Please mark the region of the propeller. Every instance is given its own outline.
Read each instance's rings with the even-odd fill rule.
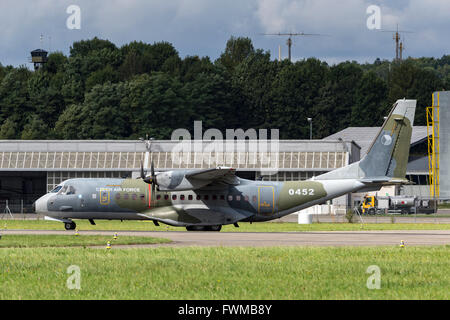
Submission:
[[[151,175],[148,177],[146,176],[144,171],[142,159],[141,162],[141,177],[145,183],[146,182],[148,184],[157,185],[156,177],[154,169],[154,164],[152,160],[151,164]]]

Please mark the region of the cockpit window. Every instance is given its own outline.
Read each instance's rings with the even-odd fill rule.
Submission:
[[[68,195],[72,195],[76,193],[75,188],[73,186],[69,186],[66,194]]]
[[[63,186],[58,186],[56,187],[52,190],[49,192],[53,193],[57,193],[62,187]]]
[[[60,192],[61,194],[65,194],[67,192],[68,186],[66,185],[64,185],[61,190]]]

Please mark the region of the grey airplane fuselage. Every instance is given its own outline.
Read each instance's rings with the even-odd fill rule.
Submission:
[[[67,219],[109,219],[132,220],[153,220],[176,226],[203,225],[222,225],[231,224],[241,221],[266,221],[275,219],[310,206],[358,189],[364,186],[356,180],[338,181],[302,181],[280,182],[251,181],[238,178],[239,185],[227,185],[212,187],[205,187],[199,190],[171,191],[158,191],[150,184],[145,183],[142,179],[74,179],[66,180],[53,191],[36,201],[36,212],[44,214],[49,217],[62,220]]]

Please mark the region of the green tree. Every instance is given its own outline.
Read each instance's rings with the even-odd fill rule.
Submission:
[[[232,36],[227,42],[225,50],[220,56],[217,60],[217,64],[218,63],[222,65],[231,73],[235,67],[245,60],[250,54],[254,53],[254,48],[251,39],[242,37],[237,37]]]
[[[0,139],[15,139],[17,138],[19,133],[17,123],[11,118],[7,118],[2,124],[0,128]]]
[[[223,131],[230,126],[229,121],[224,121],[224,119],[229,119],[233,117],[234,111],[231,94],[229,90],[230,85],[226,80],[223,75],[218,72],[216,73],[201,73],[192,81],[186,83],[183,89],[186,94],[186,102],[189,106],[188,110],[192,110],[189,126],[191,127],[194,121],[199,120],[203,121],[203,129],[216,128]]]
[[[443,89],[444,85],[443,81],[438,76],[434,71],[421,69],[414,65],[414,63],[410,61],[405,61],[395,65],[392,71],[389,87],[388,100],[390,104],[394,103],[396,100],[405,98],[408,99],[417,99],[417,104],[415,120],[415,125],[426,125],[426,107],[431,106],[432,102],[432,93]]]
[[[53,75],[43,70],[39,70],[38,72],[34,72],[28,81],[28,92],[33,115],[37,116],[41,119],[45,119],[47,124],[53,126],[59,115],[65,107],[65,103],[64,98],[61,92],[63,74],[59,72],[59,73]]]
[[[90,74],[86,81],[85,88],[86,92],[88,92],[96,85],[102,85],[108,82],[116,83],[119,79],[119,74],[109,65],[106,66],[106,67],[100,70],[98,70]]]
[[[53,52],[48,55],[48,59],[47,63],[44,64],[43,69],[45,71],[51,74],[55,74],[59,72],[64,72],[68,59],[62,52]]]
[[[26,140],[43,140],[47,138],[49,134],[49,128],[47,124],[41,119],[36,115],[32,115],[29,119],[23,130],[21,134],[21,139]]]
[[[380,126],[383,122],[383,117],[388,115],[388,113],[391,107],[387,102],[387,95],[388,91],[387,84],[372,71],[365,73],[356,87],[355,98],[355,103],[352,108],[351,119],[351,126]]]
[[[4,121],[6,118],[13,117],[19,128],[22,128],[25,123],[27,117],[32,110],[32,106],[30,102],[27,83],[32,74],[29,70],[24,67],[19,67],[8,72],[0,84],[0,121]]]
[[[91,126],[86,127],[83,122],[90,116],[88,108],[81,105],[74,104],[69,106],[62,112],[57,121],[55,125],[54,132],[54,136],[60,139],[74,140],[79,139],[92,139]]]
[[[114,51],[118,48],[113,43],[108,40],[105,40],[94,37],[93,39],[74,42],[70,50],[70,57],[81,56],[87,56],[93,51],[99,51],[105,49],[110,51]]]
[[[150,76],[145,74],[135,78],[128,83],[128,94],[122,101],[122,105],[127,107],[127,111],[130,115],[131,134],[130,138],[136,138],[144,136],[148,134],[152,137],[159,139],[170,139],[173,130],[180,128],[184,128],[188,129],[193,126],[190,122],[192,115],[192,111],[189,105],[186,101],[186,94],[181,83],[178,78],[162,73],[155,73]]]
[[[280,137],[283,139],[290,139],[309,138],[309,124],[307,120],[314,112],[321,86],[328,76],[328,65],[316,59],[311,58],[304,61],[300,61],[293,64],[289,63],[284,66],[278,74],[272,86],[270,111],[267,116],[268,120],[268,124],[270,128],[276,128],[280,129]]]
[[[251,54],[241,63],[236,67],[232,77],[232,82],[234,99],[240,99],[235,102],[238,106],[236,108],[240,125],[244,124],[249,128],[257,128],[266,126],[267,116],[272,113],[271,96],[271,92],[272,86],[283,64],[270,60],[270,53],[259,50]]]

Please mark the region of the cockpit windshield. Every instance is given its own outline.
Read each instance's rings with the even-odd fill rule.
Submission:
[[[56,193],[61,190],[62,186],[60,185],[54,188],[54,189],[49,192],[51,193]]]

